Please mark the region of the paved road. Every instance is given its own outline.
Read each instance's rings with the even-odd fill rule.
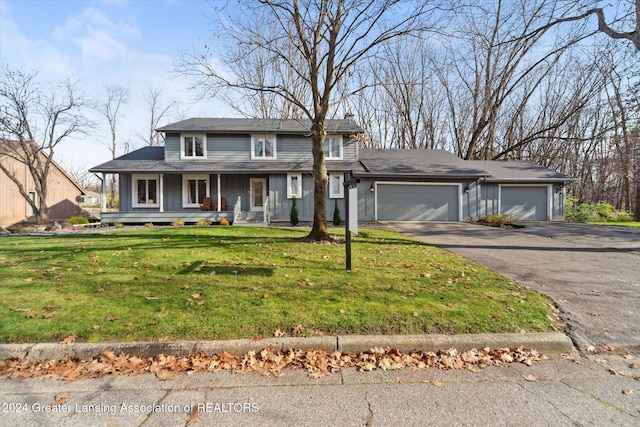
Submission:
[[[423,241],[461,255],[548,296],[556,303],[567,326],[567,332],[579,349],[586,350],[605,344],[612,346],[640,349],[640,230],[564,223],[531,224],[522,229],[507,230],[465,223],[433,223],[385,222],[387,226]]]
[[[0,379],[0,425],[5,426],[236,426],[315,426],[319,425],[362,426],[408,426],[421,425],[444,426],[523,426],[527,425],[556,426],[594,425],[603,426],[640,426],[640,382],[629,377],[640,373],[629,367],[632,362],[640,363],[640,358],[626,360],[623,355],[600,355],[583,358],[576,353],[573,360],[558,356],[530,367],[521,364],[483,369],[476,373],[465,370],[447,371],[437,369],[358,372],[353,367],[317,380],[309,378],[305,372],[287,370],[282,378],[264,377],[256,374],[242,375],[226,373],[173,374],[173,379],[162,381],[151,374],[133,377],[117,376],[63,383],[60,379]],[[65,393],[65,402],[55,407],[48,406]],[[610,369],[620,374],[611,375]],[[190,413],[193,406],[197,414]]]

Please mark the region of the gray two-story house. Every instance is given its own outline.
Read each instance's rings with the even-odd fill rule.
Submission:
[[[234,223],[253,222],[289,221],[292,204],[296,199],[300,221],[312,220],[313,212],[313,188],[310,122],[302,120],[192,118],[159,128],[166,138],[164,147],[145,147],[90,169],[95,173],[119,175],[120,206],[118,213],[105,210],[103,190],[102,221],[109,223],[167,223],[177,220],[192,223],[204,218],[216,222],[224,218]],[[465,161],[443,150],[401,150],[361,148],[362,129],[350,115],[342,119],[328,120],[324,151],[329,180],[327,192],[327,217],[332,218],[335,205],[344,213],[344,179],[352,176],[360,179],[358,190],[358,216],[361,221],[387,220],[446,221],[474,220],[493,213],[506,213],[518,220],[556,221],[564,219],[564,186],[573,179],[560,173],[526,162],[482,161]]]

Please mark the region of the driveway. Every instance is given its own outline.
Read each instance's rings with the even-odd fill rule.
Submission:
[[[465,223],[385,222],[386,226],[422,241],[461,255],[550,297],[556,304],[567,327],[567,332],[579,350],[590,351],[601,344],[632,349],[640,349],[640,230],[565,223],[533,223],[522,229],[507,230]]]

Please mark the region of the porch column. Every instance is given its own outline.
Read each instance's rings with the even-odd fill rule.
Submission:
[[[164,212],[163,205],[163,182],[164,174],[160,174],[159,177],[159,192],[158,196],[159,208],[159,212]]]
[[[102,172],[101,188],[100,207],[100,211],[102,212],[106,212],[106,173]]]
[[[218,207],[217,211],[220,212],[221,210],[221,193],[220,195],[221,189],[221,176],[218,172],[217,177],[217,207]]]

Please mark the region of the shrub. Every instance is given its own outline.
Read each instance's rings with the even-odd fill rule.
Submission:
[[[174,220],[171,224],[171,226],[176,227],[181,227],[185,225],[184,221],[177,219],[179,220]]]
[[[82,216],[74,216],[69,218],[65,221],[67,222],[74,225],[79,224],[89,224],[89,220],[86,217]]]
[[[146,223],[143,225],[147,228],[152,228],[154,227],[153,223]]]
[[[196,222],[196,226],[210,226],[212,223],[212,221],[208,219],[203,219],[205,218],[201,219]]]
[[[296,226],[299,222],[299,215],[297,207],[297,199],[293,196],[292,203],[290,214],[290,221],[292,226]]]
[[[222,218],[220,221],[220,225],[223,226],[227,226],[229,225],[229,221],[225,218]]]
[[[494,215],[489,215],[485,217],[481,218],[481,222],[486,223],[493,226],[499,227],[507,225],[511,225],[515,223],[509,215],[505,214],[492,214]]]
[[[116,229],[120,229],[124,228],[124,224],[120,223],[116,223],[115,226]]]
[[[629,213],[625,211],[618,211],[613,206],[608,203],[601,201],[594,204],[584,203],[577,205],[577,198],[568,195],[566,205],[566,212],[565,217],[567,221],[582,222],[627,222],[631,220],[631,217]]]
[[[334,204],[333,221],[333,225],[336,226],[340,226],[342,220],[340,215],[340,211],[336,200],[335,199]]]

